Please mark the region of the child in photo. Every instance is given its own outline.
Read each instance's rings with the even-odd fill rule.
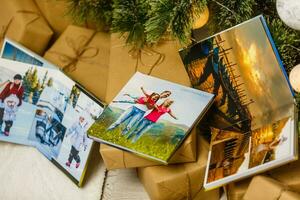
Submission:
[[[76,167],[77,169],[80,165],[80,158],[79,153],[82,147],[84,148],[84,151],[86,151],[87,147],[87,132],[86,134],[88,123],[85,118],[86,117],[81,116],[80,115],[79,120],[75,121],[71,127],[68,131],[66,135],[66,139],[70,134],[71,136],[71,142],[72,144],[68,160],[66,163],[67,166],[70,167],[74,158],[75,162],[76,160]]]
[[[176,119],[178,118],[174,115],[169,107],[174,103],[174,101],[169,99],[166,99],[161,105],[157,106],[147,115],[141,120],[139,122],[136,128],[128,135],[127,139],[134,137],[131,141],[134,143],[147,131],[152,127],[152,125],[156,123],[160,117],[167,113],[173,118]]]
[[[0,94],[0,129],[2,132],[2,128],[3,122],[5,123],[4,134],[9,137],[11,127],[12,127],[13,123],[16,119],[16,113],[18,109],[16,109],[22,105],[22,100],[24,92],[24,89],[22,85],[22,77],[19,73],[14,76],[14,80],[13,82],[7,81],[6,82],[1,84],[1,86],[5,85],[5,87]]]
[[[7,136],[9,136],[10,130],[13,124],[13,123],[16,119],[16,113],[18,109],[17,104],[18,106],[19,100],[16,96],[12,95],[5,99],[4,104],[4,109],[3,120],[5,125],[4,130],[4,134]]]
[[[111,124],[107,130],[111,131],[112,130],[116,128],[127,120],[128,120],[126,125],[122,132],[123,135],[127,134],[132,127],[139,121],[141,120],[145,113],[149,110],[153,109],[156,102],[161,98],[165,98],[171,95],[171,91],[165,91],[159,95],[160,94],[154,92],[150,95],[145,91],[143,87],[141,87],[142,93],[143,91],[144,96],[140,97],[133,97],[128,94],[124,94],[134,99],[134,101],[113,101],[113,103],[130,103],[135,104],[135,105],[129,108],[112,124]]]

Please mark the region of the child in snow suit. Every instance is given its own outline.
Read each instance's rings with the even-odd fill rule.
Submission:
[[[67,166],[70,167],[73,160],[73,158],[76,162],[76,167],[77,169],[80,165],[80,158],[79,153],[81,149],[81,147],[83,147],[85,152],[87,145],[87,133],[86,135],[87,127],[87,123],[84,117],[80,116],[78,121],[75,122],[68,131],[66,135],[67,138],[70,134],[71,136],[71,142],[72,144],[68,160],[66,163]]]

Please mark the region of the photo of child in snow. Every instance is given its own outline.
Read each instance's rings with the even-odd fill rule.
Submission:
[[[27,139],[37,108],[36,104],[39,100],[41,94],[46,87],[57,87],[52,78],[55,72],[44,68],[35,67],[31,65],[0,59],[0,140],[27,145],[33,145],[31,141]]]
[[[108,106],[103,113],[92,126],[89,130],[89,136],[100,139],[102,141],[115,146],[150,156],[155,159],[161,160],[165,162],[185,137],[191,127],[213,97],[213,95],[175,84],[139,73],[136,73]]]
[[[85,152],[87,148],[87,139],[88,141],[87,134],[87,129],[88,123],[83,116],[80,116],[79,119],[74,122],[66,135],[66,139],[70,135],[72,144],[71,149],[69,155],[68,161],[66,162],[66,166],[70,167],[74,159],[76,162],[76,167],[77,169],[80,165],[80,161],[79,151],[80,151],[82,147]]]
[[[78,181],[82,180],[83,173],[88,159],[89,153],[92,147],[93,140],[87,137],[87,132],[90,127],[95,121],[95,119],[99,117],[103,110],[103,105],[89,97],[83,90],[75,85],[73,87],[69,96],[62,123],[66,128],[66,130],[57,157],[53,158],[53,161],[60,165]]]
[[[87,93],[78,85],[59,70],[42,67],[1,59],[0,60],[0,123],[1,129],[0,140],[10,142],[34,146],[44,155],[62,169],[64,168],[66,173],[70,174],[72,178],[76,183],[80,184],[83,179],[84,172],[93,141],[87,137],[87,131],[95,119],[99,117],[103,110],[103,104]]]
[[[16,74],[13,78],[13,82],[7,81],[3,82],[5,83],[0,83],[0,87],[4,86],[4,89],[1,91],[0,96],[0,129],[2,134],[2,127],[3,123],[5,124],[4,131],[5,132],[3,132],[5,136],[9,136],[10,130],[13,124],[13,123],[16,119],[16,115],[18,108],[22,105],[22,101],[24,90],[23,86],[22,85],[22,77],[20,74]]]
[[[95,101],[90,97],[77,85],[71,80],[60,72],[55,76],[64,84],[59,87],[61,88],[46,87],[41,94],[39,99],[36,104],[37,108],[29,136],[29,140],[35,143],[36,148],[50,160],[61,167],[68,173],[72,175],[74,181],[78,183],[82,180],[83,173],[86,165],[93,141],[87,137],[87,131],[96,118],[100,115],[103,110],[102,105]]]

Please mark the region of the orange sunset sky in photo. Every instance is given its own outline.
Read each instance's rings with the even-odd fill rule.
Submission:
[[[282,72],[282,70],[277,60],[271,45],[262,25],[260,20],[253,20],[248,22],[247,26],[240,26],[223,33],[221,33],[221,38],[225,40],[224,46],[222,47],[228,48],[232,47],[234,49],[229,53],[228,57],[231,62],[237,63],[237,67],[234,68],[236,75],[240,74],[242,78],[239,79],[239,83],[244,83],[243,88],[246,92],[248,100],[253,99],[255,103],[249,105],[249,109],[253,118],[257,118],[263,115],[265,119],[259,119],[264,123],[271,122],[268,114],[273,110],[283,107],[292,101],[292,96],[286,80]],[[283,117],[281,112],[271,116]]]

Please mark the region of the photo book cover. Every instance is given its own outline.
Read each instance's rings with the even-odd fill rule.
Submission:
[[[209,107],[213,99],[214,95],[153,77],[137,72],[129,81],[103,112],[103,113],[91,127],[88,133],[91,137],[97,139],[102,142],[133,152],[145,157],[166,163],[170,157],[182,142],[193,126],[203,115]]]
[[[0,59],[0,140],[3,141],[33,146],[35,147],[52,162],[66,173],[76,184],[81,185],[84,176],[93,142],[87,135],[87,131],[103,111],[104,105],[100,102],[96,100],[77,84],[57,69],[49,68],[26,63],[17,62],[4,59]]]
[[[297,140],[295,129],[295,105],[291,88],[277,51],[263,17],[259,16],[209,38],[180,51],[180,54],[194,88],[212,93],[216,95],[215,101],[212,107],[213,114],[207,121],[211,136],[211,146],[204,188],[213,188],[244,177],[263,171],[272,167],[284,164],[297,158],[295,152]]]

